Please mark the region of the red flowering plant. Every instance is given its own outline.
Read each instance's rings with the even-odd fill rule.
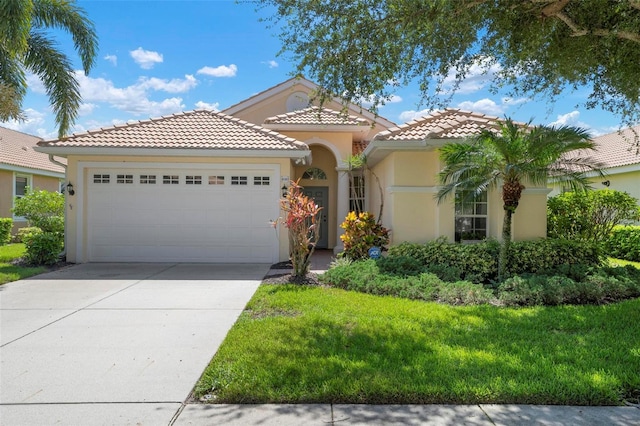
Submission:
[[[304,276],[309,272],[311,255],[314,251],[320,235],[319,230],[320,223],[319,218],[319,213],[322,208],[318,206],[312,198],[305,196],[302,192],[302,187],[298,183],[292,181],[284,198],[280,201],[281,207],[284,212],[283,224],[289,231],[289,235],[291,259],[293,270],[293,276]]]

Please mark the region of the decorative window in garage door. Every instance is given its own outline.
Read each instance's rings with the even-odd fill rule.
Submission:
[[[247,176],[231,176],[231,185],[246,185],[248,184],[248,180]]]
[[[224,185],[225,181],[225,177],[223,176],[217,175],[219,176],[210,176],[208,177],[208,181],[209,185]]]
[[[202,183],[202,176],[197,176],[187,175],[185,181],[187,185],[201,185]]]
[[[179,184],[179,176],[177,175],[163,175],[163,184]]]
[[[253,184],[256,186],[266,186],[270,185],[270,177],[268,176],[254,176],[254,180]]]
[[[100,184],[106,184],[110,183],[110,175],[108,174],[94,174],[93,177],[93,183]]]
[[[133,175],[129,174],[118,174],[117,177],[116,183],[119,184],[133,184]]]
[[[140,175],[140,184],[156,184],[156,175]]]

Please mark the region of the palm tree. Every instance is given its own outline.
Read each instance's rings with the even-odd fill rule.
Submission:
[[[545,186],[549,177],[562,185],[576,191],[590,188],[585,172],[595,172],[601,175],[600,164],[580,154],[596,148],[586,130],[577,127],[565,126],[556,127],[520,125],[508,118],[499,123],[498,131],[485,130],[465,142],[448,144],[439,149],[444,166],[439,176],[441,187],[436,196],[439,202],[457,191],[475,197],[490,189],[501,188],[503,202],[504,216],[502,232],[502,244],[499,262],[499,280],[505,276],[507,257],[511,240],[512,217],[518,206],[525,183]]]
[[[55,116],[59,137],[63,137],[74,123],[81,100],[79,88],[71,62],[67,56],[58,49],[55,42],[45,30],[50,29],[62,29],[71,35],[75,48],[81,59],[84,70],[87,74],[93,65],[97,51],[97,37],[93,24],[87,17],[83,9],[76,6],[73,1],[57,0],[12,0],[0,2],[0,120],[22,119],[21,105],[27,90],[27,71],[31,72],[41,79],[49,97]]]

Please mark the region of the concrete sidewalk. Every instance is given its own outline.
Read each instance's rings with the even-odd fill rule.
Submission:
[[[546,425],[550,426],[585,425],[640,425],[640,409],[633,407],[589,407],[510,405],[358,405],[321,404],[277,405],[187,405],[176,419],[175,425],[229,425],[233,426],[258,425],[262,426],[333,425],[487,425]]]

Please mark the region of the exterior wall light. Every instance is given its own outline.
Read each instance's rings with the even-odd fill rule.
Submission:
[[[75,193],[74,187],[73,187],[72,183],[68,182],[66,186],[66,190],[69,196],[73,196]]]
[[[283,198],[286,198],[288,191],[288,189],[286,185],[283,185],[281,189],[282,192],[281,193]]]

